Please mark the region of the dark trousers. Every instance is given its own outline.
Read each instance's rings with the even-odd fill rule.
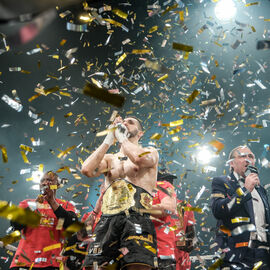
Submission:
[[[162,259],[158,258],[158,270],[175,270],[176,268],[176,261],[172,259]]]
[[[222,267],[221,269],[223,269],[225,267],[230,267],[230,269],[239,269],[239,270],[253,269],[253,268],[257,262],[258,264],[261,260],[263,264],[257,269],[264,270],[270,270],[270,252],[265,249],[253,248],[255,249],[248,249],[246,253],[244,258],[241,259],[241,263],[237,264],[238,263],[230,263],[226,262]],[[237,266],[238,268],[234,267]]]

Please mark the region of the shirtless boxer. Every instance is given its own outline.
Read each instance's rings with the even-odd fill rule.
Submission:
[[[82,173],[89,177],[97,177],[104,172],[107,190],[104,192],[102,207],[102,216],[95,229],[96,239],[91,245],[84,264],[86,269],[109,268],[113,265],[117,264],[116,268],[132,270],[134,269],[145,270],[157,267],[156,246],[156,236],[154,226],[148,215],[141,213],[146,209],[151,208],[152,196],[152,192],[156,185],[158,161],[158,153],[156,149],[150,147],[144,149],[138,142],[143,135],[142,124],[134,117],[129,117],[124,119],[117,117],[114,122],[109,128],[110,130],[102,144],[86,159],[82,166]],[[120,145],[120,151],[115,154],[107,154],[107,152],[116,140]]]

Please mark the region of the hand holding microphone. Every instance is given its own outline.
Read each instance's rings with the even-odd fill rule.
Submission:
[[[247,189],[251,192],[252,192],[254,188],[258,187],[260,185],[260,181],[258,175],[258,169],[256,167],[249,165],[246,170],[245,175],[246,176],[245,181],[245,185],[246,189]]]

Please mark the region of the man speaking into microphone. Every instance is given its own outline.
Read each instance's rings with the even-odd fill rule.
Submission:
[[[251,150],[246,146],[238,146],[231,151],[229,155],[230,175],[226,176],[215,177],[212,182],[212,188],[211,201],[212,211],[219,224],[222,224],[219,229],[226,232],[228,236],[227,241],[227,249],[224,249],[225,255],[221,269],[261,269],[263,270],[270,269],[270,255],[269,251],[270,245],[270,231],[269,233],[270,215],[269,204],[266,191],[260,184],[260,181],[257,168],[255,166],[255,157]]]

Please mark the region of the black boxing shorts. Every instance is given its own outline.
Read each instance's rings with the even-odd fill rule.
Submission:
[[[149,214],[142,213],[138,210],[151,207],[151,195],[143,189],[132,184],[124,180],[117,180],[107,189],[103,196],[102,215],[94,231],[95,241],[90,244],[84,263],[85,268],[89,267],[109,269],[122,269],[130,265],[144,265],[155,269],[158,265],[156,235],[155,229]]]

